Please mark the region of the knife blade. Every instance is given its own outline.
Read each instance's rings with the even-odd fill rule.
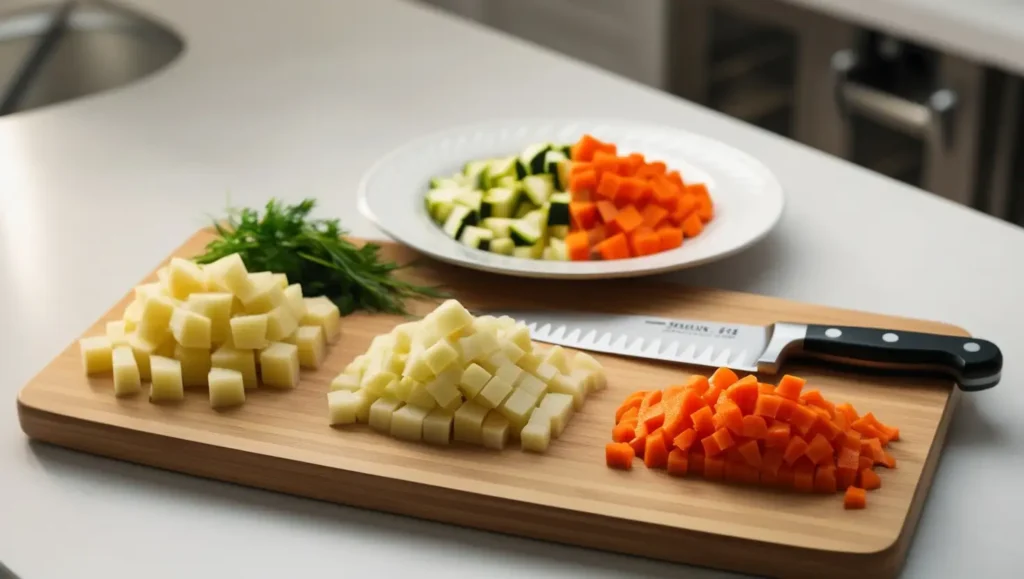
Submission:
[[[533,340],[577,349],[623,356],[712,367],[728,367],[739,371],[776,374],[785,360],[792,356],[813,357],[842,364],[925,373],[938,372],[953,378],[963,391],[983,390],[996,386],[1001,377],[1002,355],[996,344],[982,339],[878,328],[781,322],[763,326],[635,315],[539,310],[475,311],[480,315],[507,316],[528,326]]]

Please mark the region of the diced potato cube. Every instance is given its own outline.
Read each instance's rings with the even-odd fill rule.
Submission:
[[[540,358],[532,353],[526,353],[517,361],[517,365],[521,368],[532,373],[536,371],[538,367],[542,362]]]
[[[528,373],[524,373],[518,385],[518,389],[523,390],[532,394],[539,399],[547,393],[549,386],[536,377]]]
[[[141,307],[145,305],[146,301],[154,296],[161,295],[170,295],[163,292],[163,289],[160,283],[146,283],[135,286],[134,290],[135,301],[139,302]]]
[[[143,306],[141,302],[136,300],[127,305],[122,317],[125,323],[126,330],[130,332],[136,329],[142,317],[142,310]]]
[[[428,413],[424,419],[422,425],[422,437],[423,441],[431,444],[444,445],[448,445],[451,439],[452,425],[454,413],[451,411],[439,408],[435,408]]]
[[[260,371],[263,384],[270,387],[279,388],[294,388],[299,382],[300,372],[298,346],[280,342],[274,342],[260,352],[259,358],[260,362]]]
[[[327,298],[322,297],[316,298],[304,298],[304,302],[306,310],[301,320],[301,325],[319,325],[323,327],[325,339],[330,343],[334,341],[338,335],[340,327],[340,312],[337,306]]]
[[[464,337],[458,339],[458,351],[460,355],[459,363],[463,366],[466,366],[473,362],[479,355],[478,346],[479,341],[478,334],[475,334]]]
[[[112,350],[112,365],[114,392],[115,396],[124,396],[133,395],[141,392],[141,379],[137,363],[130,347],[126,346],[120,346]]]
[[[554,393],[549,393],[543,399],[538,407],[538,410],[546,413],[550,420],[551,424],[551,430],[554,437],[558,437],[561,435],[569,421],[573,412],[574,405],[572,397],[566,394]]]
[[[194,387],[207,386],[207,381],[209,372],[212,367],[211,356],[211,351],[204,348],[185,348],[179,345],[176,345],[173,357],[180,362],[183,386],[186,387]]]
[[[185,304],[186,308],[209,319],[211,324],[210,336],[212,344],[221,344],[230,338],[231,331],[230,322],[232,307],[235,299],[231,293],[196,293],[190,294]]]
[[[413,337],[413,342],[420,345],[425,349],[431,346],[446,337],[441,335],[439,330],[429,317],[421,321],[418,325],[416,334]]]
[[[360,377],[360,379],[368,364],[368,357],[364,355],[358,355],[348,364],[347,364],[343,372],[346,374],[354,375]]]
[[[268,321],[266,313],[233,317],[230,322],[232,337],[232,343],[235,348],[241,349],[256,350],[264,348],[269,344],[267,337],[267,329]]]
[[[458,353],[447,341],[442,340],[429,347],[423,354],[424,360],[432,372],[436,375],[444,370],[458,359]]]
[[[397,381],[397,376],[390,372],[384,371],[364,374],[361,384],[361,388],[371,394],[378,397],[382,395],[386,388],[393,382]]]
[[[360,389],[360,381],[358,376],[342,373],[335,377],[330,384],[330,390],[332,391],[343,390],[356,391]]]
[[[276,307],[267,313],[267,339],[270,341],[279,341],[296,331],[299,326],[298,320],[294,318],[286,306],[282,305]]]
[[[489,409],[497,408],[511,393],[513,389],[512,385],[502,378],[494,376],[474,399],[475,402]]]
[[[568,357],[566,352],[562,347],[555,345],[549,349],[544,359],[545,362],[555,367],[560,373],[569,374],[570,371]]]
[[[245,387],[243,373],[233,369],[212,367],[208,375],[207,380],[209,387],[209,400],[212,408],[223,408],[241,405],[245,400]]]
[[[174,354],[177,343],[172,335],[169,335],[153,352],[154,355],[172,358]]]
[[[391,436],[403,440],[414,441],[418,441],[422,439],[423,427],[423,422],[429,411],[415,406],[406,405],[401,407],[393,413],[391,421],[390,430]]]
[[[485,360],[479,362],[480,365],[489,372],[493,374],[497,372],[498,368],[512,363],[502,351],[497,351]]]
[[[497,323],[497,319],[493,316],[487,315],[477,317],[473,320],[472,327],[475,333],[488,333],[496,336],[500,329]]]
[[[165,340],[168,333],[171,318],[176,308],[177,304],[171,297],[160,295],[156,295],[147,299],[143,307],[141,320],[138,325],[137,333],[141,336],[154,343],[159,344]]]
[[[475,340],[475,357],[472,359],[478,363],[487,359],[500,349],[500,343],[495,333],[489,332],[478,332],[472,336]]]
[[[454,440],[474,444],[482,444],[482,425],[485,418],[489,411],[489,409],[472,401],[466,401],[455,411],[453,419],[454,429]]]
[[[499,316],[496,321],[498,327],[502,330],[508,330],[514,328],[517,322],[512,318],[508,316]]]
[[[296,283],[290,285],[283,290],[284,301],[283,303],[297,320],[300,320],[305,316],[306,308],[303,298],[302,290],[300,285]]]
[[[469,365],[464,371],[459,384],[459,388],[464,394],[469,399],[475,398],[493,376],[480,366],[474,363]]]
[[[418,322],[408,322],[396,326],[392,331],[395,340],[394,349],[397,353],[406,354],[410,351],[414,335],[418,327]]]
[[[91,375],[113,371],[113,359],[112,357],[113,347],[111,340],[105,336],[95,336],[80,339],[79,344],[83,367],[87,375]]]
[[[550,417],[542,412],[534,412],[527,424],[520,433],[520,437],[522,450],[542,453],[546,451],[550,445],[551,433],[551,424]]]
[[[357,422],[359,416],[364,409],[369,407],[369,403],[364,393],[360,391],[341,389],[329,392],[327,396],[328,400],[329,417],[329,421],[332,426],[336,425],[353,424]]]
[[[508,441],[510,426],[508,420],[502,415],[496,411],[492,411],[487,414],[481,426],[481,436],[483,447],[499,450],[503,450]]]
[[[527,353],[513,342],[506,339],[500,342],[500,349],[511,362],[516,363]]]
[[[584,352],[577,352],[573,360],[572,364],[574,368],[589,371],[593,384],[593,390],[598,391],[603,390],[607,385],[606,375],[603,366],[595,358]]]
[[[494,375],[501,378],[515,389],[524,373],[522,369],[511,363],[507,363],[498,368]]]
[[[112,346],[116,347],[117,346],[128,345],[127,335],[128,331],[126,327],[127,323],[123,320],[111,321],[106,323],[106,336],[110,341]]]
[[[206,275],[199,265],[190,260],[174,257],[169,264],[166,286],[171,296],[179,300],[185,300],[191,293],[206,292]]]
[[[255,353],[252,350],[232,348],[228,346],[222,346],[211,354],[211,364],[212,368],[218,368],[235,370],[242,375],[245,388],[256,388],[258,385],[258,379],[256,369]]]
[[[302,326],[295,331],[294,338],[294,342],[298,349],[300,366],[304,368],[314,369],[318,369],[324,360],[326,346],[321,326]]]
[[[268,276],[265,279],[253,280],[251,275],[250,278],[256,288],[256,290],[245,296],[239,296],[247,314],[260,314],[269,312],[283,303],[285,299],[283,289],[278,286],[276,281]]]
[[[550,382],[549,386],[550,392],[565,394],[572,397],[575,409],[579,410],[582,406],[586,396],[586,387],[583,382],[571,378],[562,374],[557,374],[554,379]]]
[[[390,433],[391,423],[394,412],[402,406],[401,402],[397,400],[388,398],[379,398],[370,405],[368,421],[370,427],[380,432],[386,433]]]
[[[181,345],[188,348],[211,348],[211,319],[183,307],[176,307],[170,321],[170,328],[176,342]]]
[[[128,335],[128,344],[132,351],[139,369],[141,380],[150,380],[150,357],[155,354],[158,348],[162,344],[154,343],[138,334],[136,331]]]
[[[453,373],[446,371],[424,386],[428,393],[432,396],[439,406],[446,408],[450,407],[455,399],[461,399],[462,395],[456,385],[457,385],[461,377],[461,371],[457,368],[453,368],[457,371]]]
[[[439,337],[446,337],[472,324],[474,319],[471,313],[464,308],[457,300],[449,299],[444,302],[428,315],[438,330]]]
[[[531,353],[533,346],[529,329],[524,323],[518,323],[513,327],[505,331],[504,338],[514,343],[526,353]]]
[[[246,268],[240,255],[236,253],[224,257],[206,266],[206,270],[209,279],[220,288],[225,289],[238,297],[250,295],[255,289],[250,279]]]
[[[515,390],[511,394],[497,409],[510,423],[515,428],[521,429],[527,422],[537,403],[538,399],[535,395],[520,388]]]
[[[395,392],[398,399],[404,402],[408,402],[409,395],[418,383],[414,380],[408,377],[401,377],[395,384]]]
[[[597,381],[593,373],[593,371],[581,368],[575,368],[568,376],[569,380],[581,384],[584,389],[584,397],[597,390]]]
[[[149,398],[151,402],[178,401],[184,399],[182,369],[180,362],[174,359],[160,356],[154,356],[150,358],[151,370],[151,388]]]
[[[550,385],[551,381],[559,374],[557,368],[545,362],[540,364],[534,372],[535,375],[542,381]]]
[[[410,354],[407,359],[406,366],[403,372],[403,376],[408,376],[420,382],[429,382],[436,376],[427,364],[423,356],[423,351],[418,354]]]
[[[386,387],[380,397],[395,399],[404,402],[399,396],[398,391],[398,387],[400,380],[392,380]]]
[[[279,288],[284,291],[289,285],[289,282],[286,274],[282,273],[273,273],[271,277]]]
[[[433,396],[428,392],[425,384],[414,381],[414,385],[408,394],[406,400],[407,404],[419,407],[424,409],[431,410],[439,406]]]

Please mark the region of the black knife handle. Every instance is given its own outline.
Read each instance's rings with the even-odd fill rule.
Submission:
[[[998,347],[989,341],[973,338],[859,327],[816,325],[808,325],[802,349],[807,354],[863,366],[921,371],[938,371],[953,377],[964,391],[976,391],[991,388],[999,382],[1003,358]]]

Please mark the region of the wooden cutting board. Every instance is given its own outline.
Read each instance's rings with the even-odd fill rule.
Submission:
[[[958,393],[949,382],[844,373],[824,366],[789,365],[783,370],[805,377],[831,399],[849,402],[900,428],[902,439],[891,447],[899,467],[880,471],[884,487],[871,493],[866,511],[844,511],[840,495],[800,495],[689,478],[676,478],[638,465],[630,472],[612,470],[604,465],[604,445],[609,441],[615,409],[631,391],[683,382],[696,368],[600,356],[609,377],[609,388],[592,396],[544,456],[512,448],[499,452],[457,445],[441,448],[391,439],[359,426],[335,430],[327,425],[326,393],[331,379],[378,334],[388,332],[401,318],[358,314],[343,320],[343,334],[320,371],[303,373],[301,385],[293,391],[250,390],[244,407],[222,412],[211,410],[204,390],[189,391],[180,405],[154,405],[143,395],[128,400],[113,397],[111,378],[85,378],[76,344],[72,344],[26,385],[17,399],[22,429],[32,438],[91,453],[210,478],[319,499],[505,533],[673,561],[778,577],[896,577],[902,565],[937,465]],[[848,311],[726,291],[689,288],[640,280],[601,282],[556,282],[500,277],[426,261],[416,277],[443,283],[468,307],[567,307],[756,324],[785,321],[861,325],[965,335],[965,331],[948,325]],[[200,252],[211,235],[200,231],[173,254],[188,257]],[[131,298],[130,292],[85,334],[101,334],[106,321],[119,318]],[[414,256],[407,250],[385,244],[385,254],[404,262]],[[428,312],[435,304],[414,304],[416,313]]]

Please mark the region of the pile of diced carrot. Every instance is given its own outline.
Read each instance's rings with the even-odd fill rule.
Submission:
[[[609,468],[631,469],[634,457],[641,457],[648,468],[665,468],[671,475],[692,475],[738,483],[769,485],[805,492],[833,493],[845,492],[845,508],[865,508],[866,491],[881,488],[881,479],[873,469],[877,464],[894,469],[897,461],[884,449],[899,436],[899,429],[882,424],[871,412],[860,415],[852,405],[831,403],[816,389],[804,389],[805,380],[786,374],[776,386],[758,382],[753,374],[740,379],[731,369],[719,368],[710,378],[695,375],[685,384],[662,389],[632,393],[616,411],[612,442],[606,446],[606,458]]]
[[[617,145],[603,142],[585,134],[571,149],[571,168],[569,177],[571,233],[565,238],[569,260],[618,259],[648,255],[680,247],[684,239],[698,236],[713,216],[713,204],[706,186],[701,183],[685,183],[678,170],[669,170],[665,163],[658,161],[649,162],[641,154],[617,155]]]

